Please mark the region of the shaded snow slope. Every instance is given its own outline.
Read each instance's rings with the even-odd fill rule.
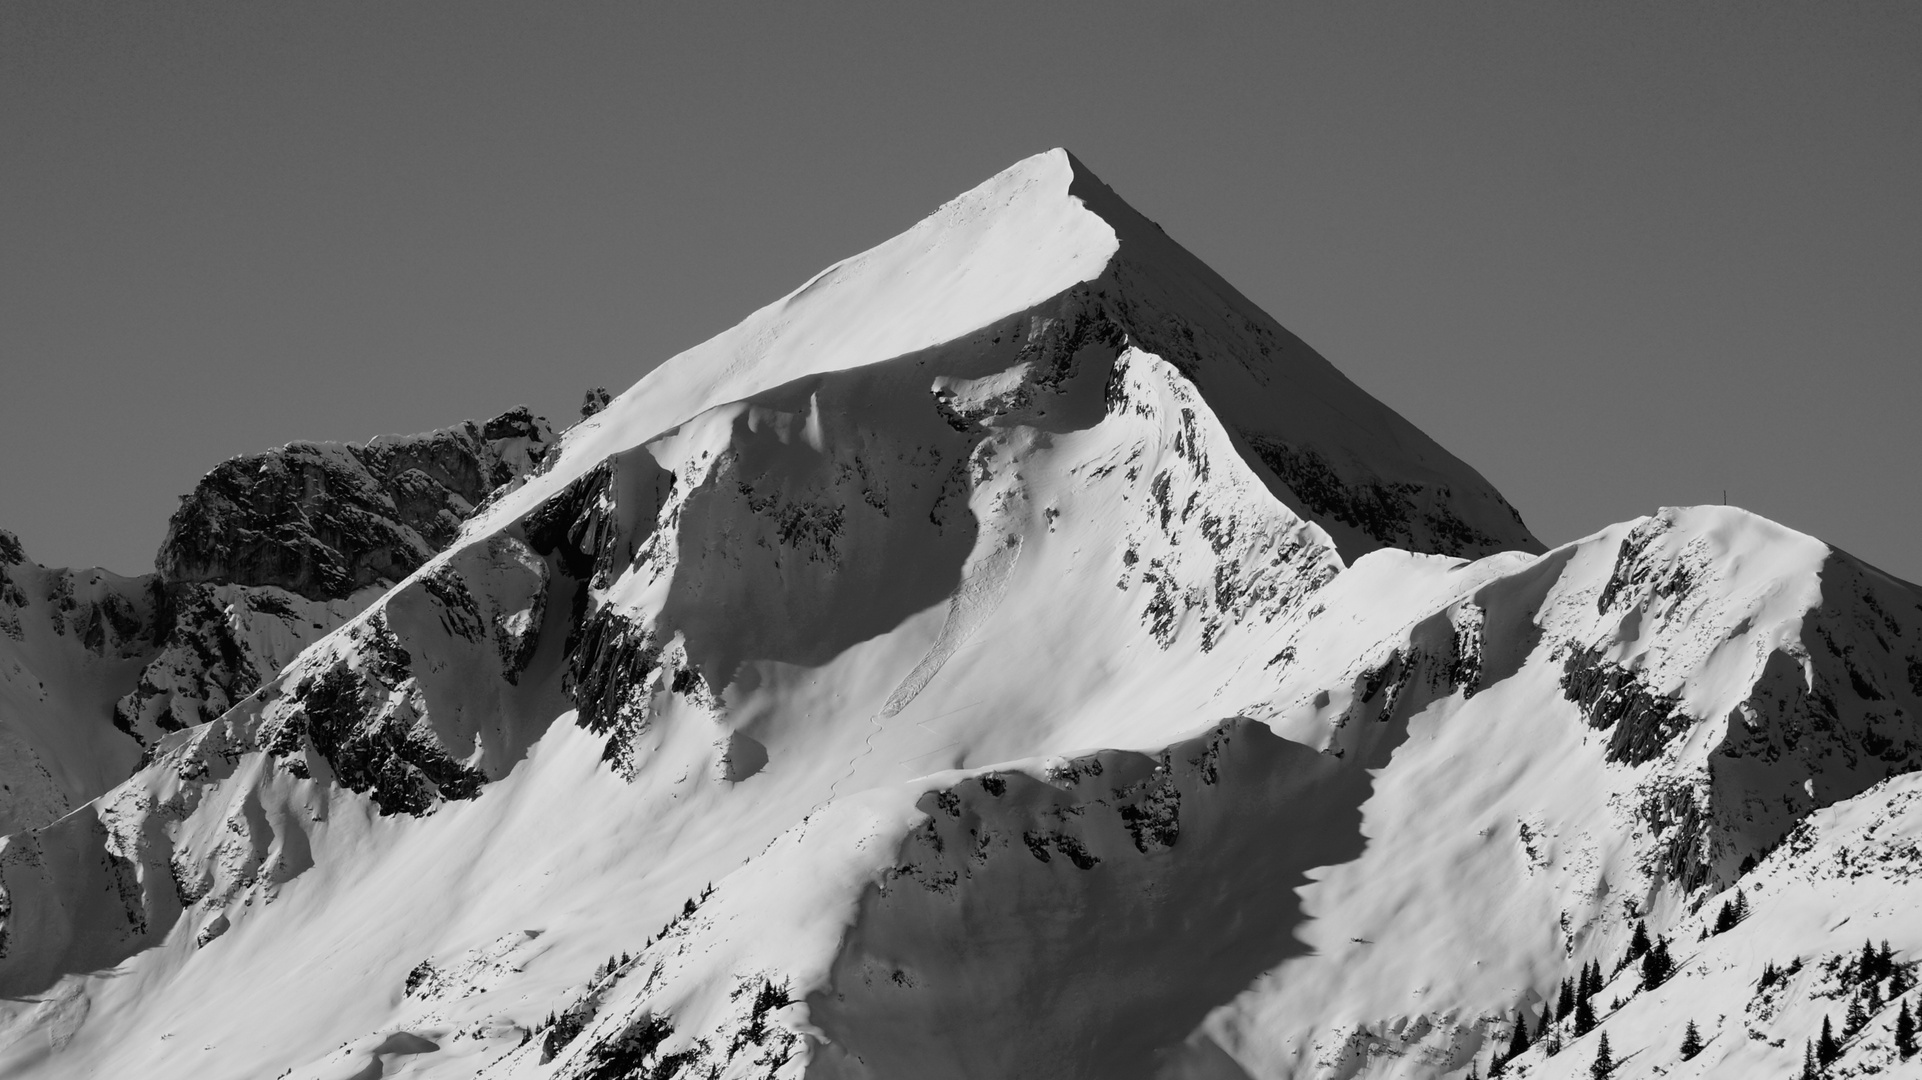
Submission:
[[[147,579],[129,579],[103,571],[50,570],[31,561],[13,534],[0,530],[0,830],[9,833],[46,824],[124,779],[138,762],[140,747],[111,724],[115,699],[132,686],[153,651],[156,597]]]
[[[1672,508],[1544,553],[1483,481],[1348,383],[1058,152],[1024,163],[656,372],[583,424],[400,578],[207,721],[152,735],[147,765],[98,799],[0,840],[0,1075],[207,1077],[1442,1077],[1480,1073],[1579,967],[1602,964],[1603,989],[1507,1066],[1514,1074],[1584,1076],[1603,1030],[1631,1075],[1746,1075],[1800,1065],[1801,1043],[1853,996],[1872,1017],[1849,1035],[1849,1063],[1892,1065],[1890,1006],[1922,942],[1911,876],[1922,683],[1922,593],[1810,538],[1732,508]],[[1890,969],[1852,977],[1831,960],[1871,934],[1891,940]],[[1676,963],[1644,989],[1630,944],[1639,923]],[[1681,1070],[1674,1047],[1692,1017],[1708,1046]],[[1708,934],[1738,889],[1748,914]],[[377,566],[338,547],[329,567]]]

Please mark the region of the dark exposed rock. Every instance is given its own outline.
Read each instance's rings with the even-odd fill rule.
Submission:
[[[578,645],[571,657],[566,686],[577,707],[578,725],[608,738],[602,758],[622,766],[634,738],[646,729],[649,718],[649,700],[661,681],[653,677],[661,665],[661,648],[649,632],[612,609],[603,608],[583,627]]]
[[[1651,869],[1657,877],[1678,884],[1684,892],[1693,891],[1708,882],[1714,869],[1715,837],[1711,828],[1712,814],[1703,795],[1692,785],[1658,781],[1644,796],[1638,812],[1656,839]]]
[[[1161,765],[1150,776],[1114,793],[1118,812],[1137,850],[1144,853],[1171,847],[1179,840],[1181,794],[1166,754]]]
[[[309,744],[329,763],[342,787],[370,795],[383,814],[425,814],[441,799],[473,799],[487,779],[483,772],[459,763],[442,747],[409,703],[402,684],[408,681],[411,658],[377,615],[362,626],[361,666],[342,661],[300,682],[291,693],[294,712],[267,737],[265,749],[282,758],[295,757]]]
[[[1564,697],[1580,705],[1589,727],[1612,732],[1606,755],[1608,761],[1639,765],[1660,757],[1664,750],[1691,727],[1696,720],[1682,711],[1678,700],[1651,688],[1640,673],[1606,661],[1601,649],[1570,648],[1565,658],[1561,685]]]
[[[159,606],[157,654],[136,685],[115,707],[114,724],[144,744],[164,732],[211,721],[253,691],[307,644],[352,617],[373,595],[364,591],[356,604],[343,603],[361,589],[396,582],[455,539],[462,522],[478,505],[536,467],[554,438],[546,422],[520,407],[483,423],[471,421],[418,435],[381,437],[364,444],[299,443],[226,461],[209,473],[176,511],[157,559]]]
[[[151,731],[171,731],[212,720],[257,688],[263,679],[290,658],[278,657],[264,673],[246,649],[213,586],[188,584],[163,592],[167,602],[164,620],[171,628],[162,650],[180,655],[156,658],[143,672],[138,687],[115,704],[114,726],[145,743]]]
[[[1362,460],[1336,460],[1326,451],[1238,425],[1217,408],[1227,426],[1288,491],[1275,491],[1323,521],[1341,522],[1371,538],[1376,544],[1471,558],[1511,548],[1541,549],[1512,508],[1494,491],[1458,492],[1433,482],[1383,478]],[[1032,366],[1026,390],[1059,389],[1085,363],[1097,357],[1109,360],[1131,345],[1162,358],[1207,392],[1204,353],[1232,356],[1260,380],[1279,356],[1307,346],[1283,340],[1278,328],[1252,323],[1239,327],[1248,337],[1221,338],[1167,313],[1140,308],[1128,298],[1127,280],[1134,271],[1124,257],[1101,282],[1074,286],[1047,307],[1030,313],[1028,335],[1020,356]],[[1467,512],[1477,497],[1486,497],[1501,516],[1496,535],[1469,522],[1457,508]],[[983,418],[960,410],[937,394],[937,407],[956,430],[971,431]],[[1109,413],[1126,406],[1122,374],[1118,368],[1109,377],[1103,397]],[[1177,453],[1195,442],[1191,435],[1174,443]],[[1196,461],[1197,472],[1206,478],[1207,462]],[[1193,417],[1183,417],[1184,428],[1191,428]]]
[[[585,392],[583,402],[580,408],[580,416],[584,419],[595,415],[604,410],[611,400],[611,396],[605,387],[593,387]]]
[[[1598,597],[1598,612],[1606,613],[1625,597],[1641,599],[1666,598],[1684,594],[1692,587],[1695,575],[1689,563],[1681,559],[1654,559],[1647,556],[1648,549],[1671,529],[1671,521],[1660,515],[1650,518],[1630,530],[1621,543],[1611,574]]]
[[[19,564],[26,561],[25,552],[16,535],[5,529],[0,529],[0,575],[4,574],[4,566],[12,564]],[[5,580],[3,576],[0,576],[0,580]]]
[[[276,586],[310,599],[340,599],[367,585],[399,580],[454,539],[464,518],[488,496],[536,467],[554,438],[546,423],[521,407],[480,425],[471,421],[419,435],[380,438],[365,444],[293,443],[273,451],[230,459],[209,473],[175,513],[155,565],[168,584],[202,582]]]
[[[572,577],[586,581],[609,547],[618,524],[613,514],[612,488],[614,459],[607,459],[573,481],[530,513],[523,525],[531,548],[544,555],[558,553],[563,567]]]

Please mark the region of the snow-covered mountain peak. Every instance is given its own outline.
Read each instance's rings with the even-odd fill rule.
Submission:
[[[1828,1014],[1841,1024],[1821,1053],[1840,1070],[1900,1067],[1922,936],[1915,770],[1922,765],[1922,593],[1811,538],[1731,507],[1668,508],[1544,552],[1485,480],[1363,392],[1060,150],[1029,159],[656,370],[558,441],[528,415],[359,446],[300,444],[217,467],[178,514],[153,580],[43,571],[0,534],[0,734],[89,767],[66,792],[12,768],[0,879],[0,1075],[648,1080],[1053,1076],[1272,1080],[1591,1076],[1607,1034],[1619,1076],[1784,1074]]]
[[[1169,362],[1197,388],[1269,489],[1299,515],[1326,528],[1347,558],[1384,545],[1464,555],[1541,548],[1511,507],[1476,472],[1366,393],[1124,201],[1067,151],[1058,149],[1026,159],[955,199],[901,235],[823,271],[786,297],[755,312],[737,326],[664,362],[602,410],[567,432],[546,473],[469,524],[480,534],[528,511],[612,455],[646,442],[710,409],[813,376],[885,362],[970,338],[1019,341],[1023,350],[1014,360],[1037,369],[1063,367],[1084,348],[1132,344]]]
[[[894,239],[827,267],[786,296],[756,311],[730,330],[667,360],[602,410],[567,432],[555,471],[535,482],[527,493],[475,523],[477,530],[522,511],[609,455],[639,444],[716,405],[738,400],[809,375],[871,364],[947,342],[1037,304],[1101,273],[1117,248],[1114,230],[1071,194],[1077,168],[1065,150],[1054,150],[1025,159],[961,195]]]

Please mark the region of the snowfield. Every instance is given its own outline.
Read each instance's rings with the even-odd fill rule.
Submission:
[[[1352,384],[1059,150],[1028,159],[654,372],[558,437],[524,413],[353,449],[299,444],[216,471],[181,512],[152,580],[41,569],[0,534],[0,1075],[25,1077],[1110,1078],[1591,1077],[1605,1036],[1615,1077],[1799,1076],[1820,1038],[1825,1076],[1922,1075],[1896,1027],[1915,1011],[1922,932],[1922,590],[1735,507],[1668,508],[1546,552],[1483,478]]]

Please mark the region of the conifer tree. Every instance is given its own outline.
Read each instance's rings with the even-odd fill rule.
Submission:
[[[1681,1058],[1686,1061],[1691,1059],[1699,1054],[1703,1048],[1699,1032],[1695,1023],[1691,1018],[1686,1027],[1680,1049]]]
[[[1562,983],[1555,1013],[1557,1021],[1565,1019],[1573,1013],[1575,996],[1572,980],[1565,978]]]
[[[1800,1080],[1819,1080],[1819,1076],[1816,1063],[1813,1042],[1805,1039],[1805,1055]]]
[[[1512,1060],[1527,1050],[1529,1046],[1529,1040],[1527,1030],[1527,1016],[1524,1011],[1517,1019],[1503,1060]]]
[[[1829,1016],[1825,1016],[1821,1031],[1816,1044],[1816,1056],[1819,1064],[1825,1067],[1840,1056],[1840,1043],[1834,1036]]]
[[[1865,939],[1863,950],[1856,966],[1859,980],[1865,982],[1875,979],[1878,975],[1879,963],[1879,956],[1872,941]]]
[[[1635,925],[1628,948],[1628,959],[1633,960],[1638,959],[1648,951],[1651,946],[1645,920],[1638,919]]]
[[[1734,908],[1732,902],[1726,901],[1720,907],[1713,925],[1713,933],[1719,934],[1726,932],[1734,927],[1737,921]]]
[[[1532,1042],[1541,1043],[1549,1036],[1553,1023],[1552,1010],[1545,1007],[1535,1032]]]
[[[1844,1039],[1852,1037],[1866,1025],[1867,1017],[1860,997],[1852,997],[1847,1008],[1843,1030]]]
[[[1896,1049],[1901,1059],[1905,1060],[1915,1055],[1917,1051],[1917,1025],[1906,1000],[1902,1004],[1895,1026],[1894,1041]]]
[[[1579,1037],[1594,1029],[1596,1021],[1591,999],[1587,997],[1578,997],[1574,1015],[1574,1034]]]
[[[1648,954],[1643,958],[1641,968],[1643,989],[1652,989],[1668,979],[1673,970],[1673,963],[1669,955],[1667,937],[1659,936]]]
[[[1607,1033],[1603,1032],[1600,1037],[1596,1056],[1590,1068],[1591,1077],[1595,1080],[1603,1080],[1613,1071],[1614,1065]]]
[[[1887,978],[1894,972],[1893,954],[1888,940],[1884,939],[1881,944],[1878,956],[1878,977]]]

